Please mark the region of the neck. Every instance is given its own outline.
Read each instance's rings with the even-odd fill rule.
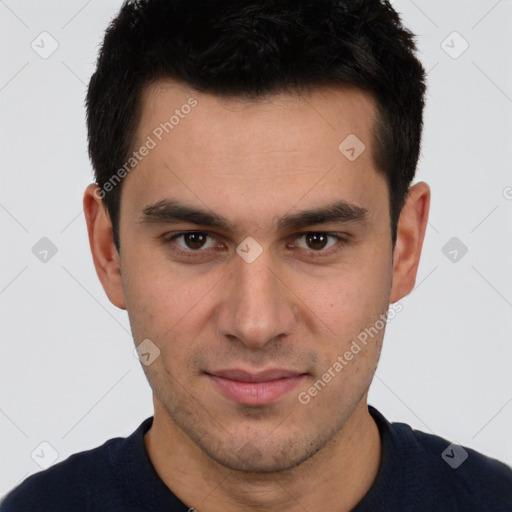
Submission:
[[[264,510],[270,512],[280,512],[284,509],[291,512],[318,512],[328,510],[339,512],[350,511],[365,495],[375,480],[381,459],[381,444],[378,428],[368,411],[365,395],[341,431],[326,445],[312,457],[295,468],[284,472],[267,474],[238,472],[225,467],[208,457],[171,419],[160,402],[155,399],[155,413],[152,427],[145,437],[145,444],[149,457],[159,476],[179,499],[199,512],[238,512],[242,510]]]

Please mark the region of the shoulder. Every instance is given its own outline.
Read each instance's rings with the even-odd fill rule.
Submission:
[[[388,429],[390,449],[394,451],[394,458],[399,462],[406,473],[405,479],[410,489],[417,489],[418,495],[428,490],[434,493],[438,502],[455,503],[457,508],[446,507],[446,510],[475,510],[503,512],[512,510],[512,468],[501,462],[467,447],[449,441],[439,436],[416,430],[403,423],[390,423],[374,409],[372,413],[380,429]]]
[[[95,501],[99,499],[103,500],[119,486],[118,477],[121,460],[125,453],[136,440],[137,434],[142,435],[142,431],[146,428],[152,418],[148,418],[130,437],[126,438],[119,437],[108,440],[102,445],[95,448],[77,453],[43,471],[33,474],[5,496],[0,503],[0,512],[27,512],[49,510],[54,512],[67,510],[80,511],[100,510],[94,506]]]
[[[98,483],[101,489],[105,484],[105,477],[110,478],[108,469],[111,465],[111,455],[118,451],[123,438],[115,438],[94,449],[77,453],[45,470],[34,474],[26,479],[3,499],[0,505],[0,512],[43,510],[64,510],[66,506],[70,510],[79,511],[84,509],[84,503],[90,500],[94,493],[98,492]]]
[[[461,494],[487,508],[485,510],[506,510],[503,508],[491,508],[490,505],[507,505],[507,510],[512,510],[512,468],[502,462],[487,456],[468,447],[453,443],[441,437],[415,430],[407,426],[410,438],[414,440],[415,446],[424,454],[432,469],[446,482],[445,486],[447,492],[454,488],[460,489]]]

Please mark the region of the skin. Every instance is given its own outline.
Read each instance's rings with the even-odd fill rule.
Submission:
[[[423,182],[411,187],[400,219],[397,243],[392,248],[387,182],[373,162],[371,133],[377,107],[371,95],[356,89],[316,89],[307,94],[280,94],[256,101],[222,99],[162,81],[146,89],[134,148],[138,148],[155,129],[192,96],[198,105],[127,175],[123,184],[120,223],[121,256],[115,250],[109,217],[93,183],[85,190],[84,207],[92,254],[98,276],[112,304],[127,310],[136,345],[149,338],[160,350],[160,355],[144,369],[154,395],[154,424],[144,439],[148,454],[159,476],[183,502],[201,512],[280,511],[348,511],[360,501],[376,478],[381,456],[379,432],[367,409],[367,393],[379,360],[384,328],[305,406],[297,400],[300,392],[307,391],[349,348],[352,341],[414,287],[428,215],[431,189]],[[270,368],[284,368],[305,374],[297,385],[271,405],[243,406],[222,394],[206,373],[235,367],[257,372]],[[170,198],[224,216],[230,224],[229,229],[214,229],[183,221],[173,224],[139,222],[143,209],[148,205]],[[278,228],[277,221],[287,214],[313,209],[341,200],[368,210],[365,220],[311,225],[299,230]],[[349,161],[337,148],[349,134],[356,134],[367,148],[355,161]],[[205,248],[187,245],[184,237],[165,243],[161,238],[189,230],[209,233]],[[246,263],[235,250],[248,237],[255,239],[264,251],[254,262]],[[325,232],[346,237],[346,242],[330,237],[326,249],[307,242],[306,232]]]

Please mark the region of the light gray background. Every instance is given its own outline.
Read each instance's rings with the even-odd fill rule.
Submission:
[[[1,357],[0,432],[0,496],[55,457],[58,462],[75,452],[95,447],[111,437],[129,435],[152,411],[151,395],[139,362],[135,359],[127,315],[110,304],[96,276],[90,253],[81,203],[85,186],[94,180],[86,151],[84,96],[104,30],[121,5],[121,0],[0,0],[1,63],[0,68],[1,177],[0,196],[1,253],[0,270]],[[417,179],[429,182],[434,196],[416,290],[402,302],[404,310],[388,325],[382,357],[370,394],[370,401],[391,420],[406,422],[419,429],[471,447],[512,464],[512,170],[512,72],[512,0],[397,0],[394,4],[418,38],[421,59],[430,75],[422,156]],[[59,249],[45,264],[32,253],[33,246],[45,236]],[[441,250],[455,236],[469,249],[453,263]],[[45,60],[31,48],[32,41],[40,53],[51,49],[52,40],[43,31],[57,41],[58,49]],[[459,57],[466,40],[470,47]]]

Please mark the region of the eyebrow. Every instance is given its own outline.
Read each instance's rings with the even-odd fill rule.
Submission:
[[[216,213],[188,205],[173,199],[165,199],[144,208],[138,222],[143,225],[163,223],[168,224],[183,222],[229,231],[233,230],[229,221],[224,217]],[[368,210],[364,208],[345,201],[337,201],[323,206],[291,214],[287,214],[277,221],[277,230],[294,229],[301,229],[313,225],[331,223],[363,223],[368,220]]]

